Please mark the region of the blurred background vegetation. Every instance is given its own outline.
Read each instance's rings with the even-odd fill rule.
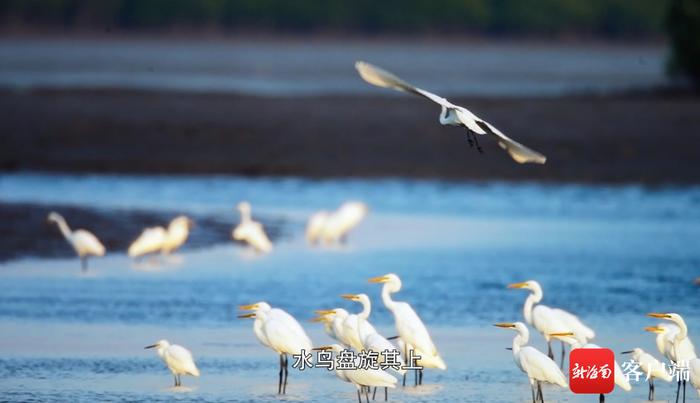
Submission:
[[[700,0],[395,0],[101,0],[2,0],[0,4],[0,21],[5,31],[35,29],[126,31],[193,30],[230,32],[324,33],[372,35],[383,34],[419,35],[432,34],[464,34],[489,37],[586,38],[645,40],[670,37],[672,53],[670,65],[674,71],[688,74],[700,81]]]

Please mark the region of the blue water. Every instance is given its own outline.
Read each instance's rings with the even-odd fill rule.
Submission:
[[[133,264],[122,251],[111,251],[105,258],[93,261],[90,274],[81,276],[76,259],[41,259],[30,257],[0,264],[0,324],[7,339],[0,343],[0,389],[11,399],[70,400],[132,399],[167,400],[171,397],[208,400],[276,400],[269,387],[274,383],[275,357],[256,342],[247,323],[235,319],[235,305],[263,300],[284,308],[301,320],[310,318],[314,309],[342,306],[351,310],[358,307],[337,297],[343,293],[368,292],[375,304],[371,320],[389,334],[393,320],[379,300],[379,287],[366,282],[369,277],[395,271],[405,283],[397,298],[411,303],[432,330],[451,370],[431,374],[432,389],[402,394],[398,401],[496,401],[491,394],[499,392],[501,402],[528,398],[527,384],[504,349],[512,334],[489,326],[495,321],[520,320],[525,292],[504,288],[510,282],[537,279],[544,287],[545,303],[574,311],[599,332],[599,344],[624,349],[639,345],[656,354],[651,337],[640,329],[655,322],[643,315],[651,311],[674,311],[684,315],[693,334],[700,326],[700,289],[692,283],[700,274],[700,187],[660,188],[397,180],[311,180],[295,178],[247,178],[219,176],[161,177],[81,175],[0,174],[0,201],[76,205],[109,210],[127,208],[218,214],[238,220],[232,206],[241,199],[252,201],[254,215],[282,217],[290,237],[280,240],[270,256],[256,257],[231,242],[195,250],[186,249],[170,262]],[[333,208],[346,199],[364,200],[371,208],[370,214],[344,247],[328,250],[307,247],[302,238],[305,219],[313,210]],[[163,333],[193,348],[209,376],[184,383],[199,385],[189,396],[162,391],[171,382],[159,362],[139,347],[163,337]],[[295,381],[294,400],[325,401],[323,391],[314,386],[318,382],[333,391],[336,400],[353,399],[353,389],[320,375]],[[304,321],[314,340],[324,340],[318,327]],[[557,399],[579,401],[572,395],[552,390]],[[228,375],[236,373],[238,388],[230,389]],[[646,397],[643,386],[628,396]],[[91,348],[75,341],[89,338]],[[544,347],[537,335],[532,343]],[[31,344],[23,338],[31,333]],[[114,333],[125,339],[113,340]]]

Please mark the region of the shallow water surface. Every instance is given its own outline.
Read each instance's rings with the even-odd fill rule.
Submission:
[[[5,400],[97,400],[302,401],[355,401],[354,389],[321,370],[290,372],[289,396],[279,399],[275,394],[277,357],[256,342],[249,323],[235,319],[236,305],[263,300],[284,308],[301,320],[317,345],[330,342],[317,325],[307,322],[314,309],[341,306],[355,311],[359,307],[338,297],[343,293],[367,292],[375,303],[371,319],[384,334],[393,335],[392,319],[379,298],[379,286],[366,283],[370,277],[394,271],[402,277],[403,288],[396,298],[410,302],[428,325],[448,366],[447,372],[426,371],[426,386],[393,391],[389,401],[529,401],[526,377],[515,368],[508,350],[513,333],[490,326],[497,321],[521,320],[525,291],[505,289],[507,283],[537,278],[544,288],[544,302],[576,312],[598,332],[597,343],[620,351],[639,346],[657,355],[652,337],[641,329],[655,322],[643,315],[651,311],[675,311],[685,316],[693,336],[700,322],[699,289],[691,283],[699,274],[700,188],[661,188],[482,183],[394,180],[309,180],[289,178],[178,177],[0,174],[0,202],[59,204],[96,207],[107,211],[128,208],[215,213],[237,218],[231,207],[240,199],[251,200],[255,214],[282,216],[290,236],[279,241],[271,255],[257,256],[230,242],[201,249],[186,249],[168,259],[131,262],[122,251],[110,251],[105,258],[93,260],[89,274],[81,275],[77,259],[42,259],[27,257],[0,265],[0,389]],[[372,210],[345,246],[326,250],[308,247],[303,240],[304,221],[313,210],[333,208],[346,199],[364,199]],[[164,337],[191,348],[202,369],[201,379],[183,378],[186,388],[170,389],[172,379],[153,352],[142,347]],[[647,386],[641,384],[628,394],[616,390],[610,401],[644,400]],[[548,387],[544,397],[565,401],[591,401],[590,396],[577,396]],[[656,393],[661,398],[672,398],[673,386],[660,384]],[[541,349],[547,347],[539,335],[532,335],[532,344]]]

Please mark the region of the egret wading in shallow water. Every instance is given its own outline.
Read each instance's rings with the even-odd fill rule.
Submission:
[[[267,253],[271,251],[273,247],[272,244],[267,235],[262,224],[252,219],[251,206],[248,202],[243,201],[236,206],[240,213],[241,219],[240,223],[232,230],[232,239],[249,244],[255,251],[263,253]]]
[[[475,134],[482,135],[488,134],[495,138],[499,145],[503,149],[518,163],[532,163],[543,164],[547,161],[545,156],[519,143],[505,135],[489,123],[481,119],[465,108],[451,103],[446,99],[412,85],[385,70],[366,62],[358,61],[355,66],[361,76],[366,82],[379,87],[389,88],[417,95],[428,99],[441,106],[441,112],[439,120],[442,125],[462,126],[467,129],[467,137],[471,146],[476,145],[479,151],[482,151]]]
[[[362,221],[367,214],[368,208],[365,203],[354,201],[343,203],[336,211],[329,213],[324,211],[314,214],[310,219],[306,230],[307,241],[312,244],[318,241],[324,245],[334,245],[346,241],[349,233],[353,229]]]
[[[145,349],[155,348],[158,354],[172,373],[174,377],[175,387],[182,386],[180,376],[183,375],[200,376],[200,372],[196,365],[190,352],[190,351],[183,347],[175,344],[171,345],[167,340],[161,340],[156,343],[145,347]]]
[[[692,360],[697,359],[695,349],[693,344],[688,336],[688,328],[683,318],[678,313],[650,313],[646,316],[667,320],[673,322],[678,328],[678,332],[672,335],[669,352],[669,358],[680,368],[685,368],[688,363]],[[682,383],[683,395],[683,402],[685,402],[686,388],[686,380],[679,377],[678,382],[676,396],[676,402],[678,402]]]
[[[136,258],[149,254],[153,254],[161,252],[167,236],[167,231],[162,226],[158,226],[154,227],[151,227],[144,229],[137,239],[130,245],[127,252],[129,257]]]
[[[238,315],[239,318],[254,318],[253,330],[256,336],[262,344],[276,352],[280,358],[280,364],[278,390],[278,394],[285,394],[288,375],[288,355],[310,353],[312,349],[312,343],[302,327],[290,314],[279,308],[273,308],[265,302],[260,302],[253,304],[240,306],[241,310],[254,312]]]
[[[194,222],[189,218],[183,215],[182,215],[172,219],[168,226],[165,239],[163,243],[162,250],[163,253],[167,254],[171,253],[179,248],[185,243],[188,238],[190,230],[194,226]]]
[[[655,393],[654,379],[660,379],[670,383],[673,379],[670,373],[667,372],[664,365],[650,354],[640,348],[636,348],[633,350],[621,352],[624,354],[631,354],[632,359],[637,362],[639,366],[648,377],[649,389],[648,400],[653,402]]]
[[[355,357],[356,361],[354,369],[340,370],[335,368],[335,373],[338,378],[346,382],[354,384],[357,389],[358,402],[362,403],[361,392],[364,389],[366,401],[369,402],[369,388],[375,387],[395,388],[398,381],[394,376],[380,369],[362,368],[359,364],[358,357]],[[341,352],[344,348],[336,343],[331,345],[316,348],[313,350],[330,350],[337,354]]]
[[[426,327],[420,318],[409,303],[392,300],[391,294],[400,291],[402,284],[400,278],[395,274],[391,273],[383,276],[376,277],[369,280],[370,283],[383,283],[381,295],[385,306],[394,316],[396,328],[399,336],[405,344],[405,350],[403,354],[406,360],[409,360],[411,356],[410,351],[414,356],[421,356],[418,361],[423,368],[434,368],[444,370],[446,369],[446,365],[442,359]],[[416,374],[415,385],[422,384],[423,371],[421,368]],[[407,362],[411,366],[416,365],[416,362]],[[405,385],[406,378],[404,373],[403,385]]]
[[[541,386],[541,382],[551,383],[564,388],[568,387],[567,381],[562,371],[553,360],[532,346],[527,346],[529,339],[529,332],[525,324],[521,322],[513,323],[497,323],[493,326],[514,330],[518,333],[514,338],[512,344],[512,352],[515,363],[528,377],[530,383],[533,403],[539,400],[544,402]]]
[[[89,256],[104,256],[105,252],[105,248],[96,236],[90,232],[84,229],[79,229],[72,231],[63,217],[59,214],[55,212],[51,212],[47,217],[47,221],[56,224],[66,240],[73,248],[80,259],[81,263],[81,268],[83,272],[87,271],[88,265],[87,260]]]
[[[378,364],[384,364],[387,352],[395,352],[397,361],[402,362],[401,351],[387,339],[376,331],[376,329],[369,323],[368,318],[371,312],[371,302],[369,298],[366,294],[343,294],[343,298],[362,304],[363,308],[362,312],[356,316],[356,320],[357,324],[353,327],[357,332],[357,337],[362,346],[361,350],[376,352],[378,357]],[[406,369],[400,368],[397,372],[402,375],[406,374]],[[385,387],[385,400],[388,400],[388,389]],[[373,400],[376,395],[376,386],[373,395]]]
[[[554,358],[551,345],[551,334],[555,333],[572,332],[581,340],[585,342],[595,337],[595,332],[586,326],[574,315],[561,309],[552,308],[538,303],[543,299],[543,291],[539,283],[533,279],[525,282],[509,284],[507,288],[516,289],[527,289],[531,291],[525,301],[523,308],[523,312],[526,323],[531,325],[542,334],[547,342],[548,348],[548,356],[553,359]],[[561,363],[559,367],[563,367],[563,363],[565,358],[565,345],[562,341]]]
[[[572,350],[579,348],[588,348],[592,349],[601,348],[600,346],[585,341],[583,337],[579,338],[574,332],[566,332],[562,333],[549,334],[550,336],[571,345]],[[628,380],[625,376],[617,361],[614,361],[614,383],[625,391],[631,391],[631,386]],[[605,394],[600,394],[598,399],[602,403],[605,399]]]

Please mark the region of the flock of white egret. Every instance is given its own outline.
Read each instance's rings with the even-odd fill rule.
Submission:
[[[394,353],[404,365],[394,369],[334,369],[338,379],[356,386],[358,401],[369,400],[370,388],[385,388],[385,400],[388,388],[395,388],[399,382],[396,376],[403,376],[403,386],[406,382],[407,367],[415,370],[415,385],[422,384],[423,368],[446,370],[446,365],[423,322],[409,303],[394,300],[391,295],[400,291],[402,284],[397,274],[390,273],[368,281],[382,284],[381,298],[384,305],[393,315],[397,334],[390,337],[380,334],[370,322],[371,300],[366,294],[344,294],[343,298],[359,303],[363,307],[355,314],[341,308],[319,309],[313,321],[322,323],[325,331],[335,342],[331,344],[315,346],[299,322],[283,309],[261,302],[241,306],[240,318],[253,318],[253,331],[259,342],[279,356],[278,394],[286,393],[288,377],[289,356],[321,350],[339,354],[346,350]],[[498,323],[494,326],[516,331],[511,348],[516,365],[528,376],[533,402],[543,401],[542,382],[565,388],[569,385],[562,370],[566,343],[573,348],[597,348],[589,341],[595,338],[595,332],[570,312],[540,304],[544,294],[539,283],[533,280],[509,285],[508,288],[529,290],[523,309],[524,322]],[[413,94],[429,99],[441,106],[440,124],[466,127],[468,142],[482,151],[476,135],[489,135],[518,163],[545,163],[545,156],[515,141],[465,108],[451,103],[445,99],[410,84],[391,73],[365,62],[357,62],[355,66],[361,77],[370,84]],[[689,371],[691,384],[700,394],[700,365],[683,318],[675,313],[652,313],[648,316],[672,322],[646,327],[647,331],[655,333],[658,350],[673,365],[684,366]],[[362,202],[347,202],[334,211],[321,211],[310,217],[304,235],[309,244],[331,245],[342,241],[367,213],[367,208]],[[147,227],[128,249],[128,256],[135,257],[157,253],[170,253],[186,243],[193,221],[184,216],[178,216],[166,227]],[[262,224],[253,219],[251,204],[241,201],[237,206],[240,213],[240,223],[232,230],[231,238],[247,244],[259,253],[269,253],[274,248]],[[71,231],[63,217],[52,212],[47,219],[55,223],[81,260],[83,271],[87,268],[87,256],[104,256],[105,248],[95,235],[85,230]],[[176,386],[181,385],[180,375],[200,376],[189,350],[162,340],[145,348],[155,348],[174,376]],[[649,375],[649,399],[653,400],[655,391],[654,379],[669,382],[673,380],[653,355],[636,348],[627,352]],[[544,353],[529,345],[529,325],[541,333],[547,342],[548,352]],[[632,388],[619,365],[615,363],[615,384],[626,392]],[[555,362],[551,344],[552,339],[562,342],[561,367]],[[678,381],[676,402],[681,392],[685,401],[685,381]]]

